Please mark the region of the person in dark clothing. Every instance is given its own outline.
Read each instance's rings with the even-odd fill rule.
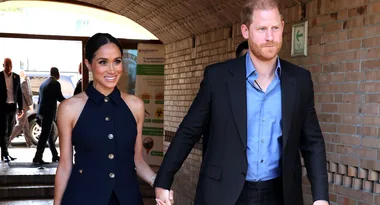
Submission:
[[[41,85],[39,91],[38,110],[37,114],[41,120],[42,131],[40,137],[38,141],[37,150],[35,155],[33,159],[33,163],[46,164],[47,162],[43,161],[43,153],[45,149],[46,143],[48,141],[50,149],[52,153],[52,162],[56,162],[59,161],[59,157],[55,145],[52,134],[53,124],[54,119],[55,121],[57,106],[57,101],[61,102],[66,99],[62,96],[61,86],[59,82],[60,74],[58,68],[52,67],[50,70],[51,77],[44,81]]]
[[[236,58],[238,58],[245,55],[247,52],[249,48],[248,43],[248,41],[244,41],[240,43],[237,48],[235,52],[236,56]]]
[[[249,49],[248,42],[246,39],[245,41],[241,42],[236,49],[235,54],[236,54],[236,58],[238,58],[245,55]],[[210,133],[209,132],[210,127],[208,126],[206,126],[205,131],[202,138],[202,157],[204,157],[207,150],[207,145],[209,141],[209,137]]]
[[[17,159],[9,155],[7,145],[8,145],[9,137],[13,129],[15,120],[16,112],[19,118],[21,118],[23,114],[23,110],[22,93],[20,83],[20,78],[17,74],[12,72],[12,62],[10,58],[5,58],[3,63],[4,71],[0,72],[0,134],[1,160],[7,162]]]
[[[93,79],[84,91],[63,102],[60,106],[58,112],[58,127],[60,131],[60,152],[61,156],[55,177],[54,204],[66,205],[79,204],[138,205],[143,204],[137,176],[152,186],[156,175],[143,158],[142,153],[143,148],[142,141],[142,128],[144,120],[144,102],[136,96],[121,92],[116,86],[123,70],[122,57],[122,48],[118,40],[109,34],[105,33],[98,33],[91,37],[87,42],[85,50],[85,58],[86,67],[92,71]],[[73,145],[75,150],[75,158],[73,161]]]
[[[83,78],[79,79],[76,85],[73,95],[76,95],[80,93],[81,91],[82,93],[82,79]],[[81,76],[82,74],[82,63],[79,64],[78,72]]]

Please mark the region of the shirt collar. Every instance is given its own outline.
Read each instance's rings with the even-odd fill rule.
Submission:
[[[93,83],[93,81],[90,81],[85,91],[88,97],[97,104],[103,103],[106,102],[111,101],[117,105],[120,105],[123,101],[123,99],[121,97],[121,95],[119,90],[116,86],[114,89],[107,97],[94,88]]]
[[[253,64],[251,59],[250,58],[249,52],[247,52],[246,57],[246,78],[248,78],[251,74],[255,72],[256,70]],[[277,55],[277,63],[276,72],[275,74],[280,77],[281,75],[281,68],[280,59]]]
[[[3,74],[4,72],[4,76],[7,80],[8,79],[13,77],[13,72],[10,73],[12,74],[8,76],[4,71]]]

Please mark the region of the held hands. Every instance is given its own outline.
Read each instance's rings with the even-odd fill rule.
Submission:
[[[157,187],[155,189],[156,199],[157,205],[173,205],[174,203],[173,191],[171,189],[169,192],[169,190]]]
[[[318,200],[314,202],[313,205],[329,205],[329,203],[327,201],[323,200]]]

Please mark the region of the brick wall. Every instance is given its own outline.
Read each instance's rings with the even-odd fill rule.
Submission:
[[[284,44],[280,56],[285,59],[309,69],[313,75],[316,108],[325,139],[328,159],[327,166],[329,172],[330,192],[330,199],[333,204],[358,205],[380,204],[380,185],[379,181],[380,167],[380,96],[380,2],[365,0],[309,0],[307,4],[306,20],[309,20],[308,57],[290,58],[291,34],[291,25],[300,21],[300,11],[298,7],[288,8],[285,13],[285,23]],[[223,61],[234,57],[234,50],[241,41],[240,26],[237,24],[230,27],[217,30],[172,44],[166,45],[167,64],[165,68],[165,146],[168,146],[178,126],[189,107],[198,90],[205,66],[219,61]],[[178,174],[181,180],[176,180],[173,187],[176,193],[177,204],[191,204],[196,186],[198,172],[201,161],[201,147],[199,143],[191,154]],[[310,187],[305,176],[304,185],[305,205],[311,204]]]

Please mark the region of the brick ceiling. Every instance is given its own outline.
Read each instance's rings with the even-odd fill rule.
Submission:
[[[127,17],[141,25],[152,33],[164,43],[169,43],[184,39],[192,36],[200,34],[213,29],[229,26],[240,21],[240,10],[245,0],[81,0],[75,1],[71,0],[65,2],[72,2],[106,9]],[[307,0],[281,0],[285,7],[289,7],[299,2]]]

